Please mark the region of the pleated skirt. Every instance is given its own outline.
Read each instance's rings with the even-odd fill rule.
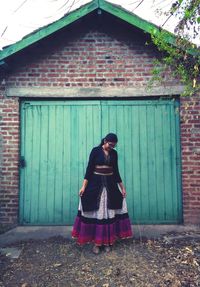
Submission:
[[[123,199],[122,209],[112,210],[107,208],[107,191],[105,186],[102,191],[100,200],[99,209],[96,211],[84,212],[82,209],[81,200],[80,200],[78,209],[78,213],[75,219],[72,231],[72,237],[76,239],[78,244],[82,245],[91,242],[99,246],[104,245],[113,245],[116,240],[119,239],[131,238],[133,236],[132,232],[131,225],[128,213],[126,199]]]

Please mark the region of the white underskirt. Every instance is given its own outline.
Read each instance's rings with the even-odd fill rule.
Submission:
[[[101,194],[99,209],[95,211],[85,212],[83,212],[82,208],[81,199],[79,202],[79,211],[81,211],[81,215],[88,218],[93,218],[101,220],[102,219],[114,218],[116,214],[123,214],[128,212],[127,209],[127,205],[126,200],[127,199],[123,198],[122,207],[122,209],[120,209],[112,210],[107,208],[107,191],[105,186]]]

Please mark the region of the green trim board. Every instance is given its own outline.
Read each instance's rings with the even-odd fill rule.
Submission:
[[[155,35],[161,32],[161,31],[165,31],[166,32],[165,37],[165,41],[168,43],[174,45],[172,46],[177,46],[176,40],[176,36],[172,33],[163,29],[156,25],[146,20],[141,18],[135,14],[129,11],[118,5],[115,5],[109,2],[103,0],[99,0],[99,7],[103,10],[113,15],[130,24],[135,27],[136,27],[145,32],[150,34],[152,33]],[[192,55],[200,54],[198,53],[200,52],[196,49],[188,49],[187,52]]]
[[[26,36],[21,40],[3,49],[0,53],[0,61],[16,53],[21,50],[22,50],[36,42],[48,36],[69,25],[79,19],[85,16],[98,9],[100,9],[128,23],[137,28],[142,30],[147,33],[152,33],[156,34],[160,32],[160,28],[156,25],[143,19],[131,12],[119,6],[103,0],[94,0],[77,9],[66,15],[60,19],[52,23],[37,30]],[[166,34],[166,42],[176,46],[176,36],[168,31]],[[193,55],[199,52],[194,49],[190,50],[187,52]]]
[[[120,6],[111,4],[111,3],[104,1],[100,1],[100,5],[99,5],[101,9],[117,17],[134,26],[144,31],[144,32],[151,33],[152,31],[156,34],[159,30],[159,27],[156,25],[141,18],[135,14],[132,13],[128,11]],[[169,35],[171,36],[166,40],[170,43],[174,43],[174,37],[173,35]]]
[[[38,41],[46,37],[67,26],[79,19],[90,13],[98,8],[98,6],[97,1],[93,1],[66,15],[60,19],[54,22],[53,23],[39,29],[26,36],[21,40],[7,47],[0,52],[0,60],[2,60],[12,55]]]

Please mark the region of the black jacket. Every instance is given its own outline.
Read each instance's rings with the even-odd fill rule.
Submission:
[[[82,194],[81,199],[83,211],[93,211],[99,209],[99,204],[102,190],[104,186],[107,188],[107,207],[110,209],[122,209],[122,202],[123,198],[118,186],[118,182],[122,182],[119,172],[118,167],[118,156],[116,150],[111,150],[109,153],[109,157],[106,157],[104,152],[101,146],[93,148],[90,154],[88,164],[84,178],[88,180],[88,184],[86,188],[84,193]],[[95,165],[107,165],[112,166],[113,170],[113,175],[108,176],[98,175],[94,174]]]

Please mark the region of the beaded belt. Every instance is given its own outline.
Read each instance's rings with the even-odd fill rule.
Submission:
[[[96,165],[94,169],[94,174],[100,175],[104,175],[108,176],[109,175],[113,175],[113,170],[112,166],[102,165]]]

